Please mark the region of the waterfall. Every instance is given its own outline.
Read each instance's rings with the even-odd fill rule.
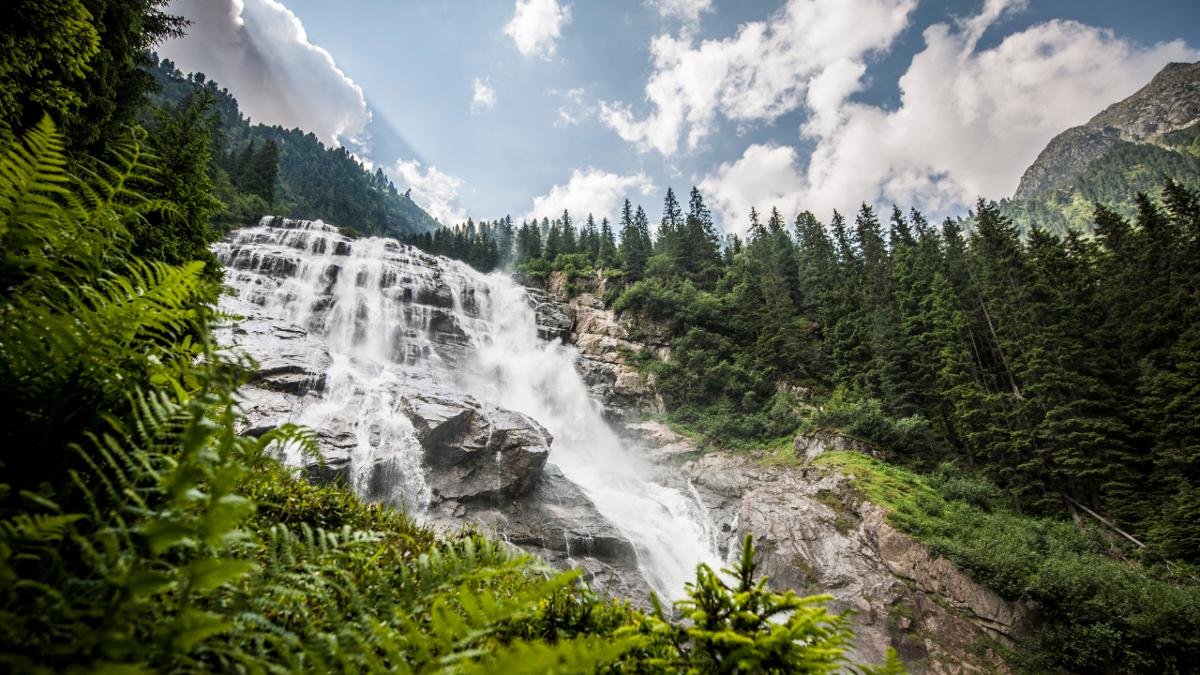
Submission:
[[[651,587],[668,599],[678,598],[698,563],[719,564],[709,519],[685,484],[675,484],[605,421],[601,408],[574,367],[576,355],[572,347],[538,338],[535,312],[524,288],[502,273],[484,275],[459,262],[432,256],[385,238],[348,239],[321,222],[265,218],[258,226],[239,229],[214,247],[234,294],[222,300],[222,308],[232,314],[253,310],[304,329],[312,339],[297,348],[314,352],[306,358],[314,370],[323,370],[324,386],[319,395],[305,397],[293,420],[319,429],[335,420],[352,430],[351,486],[361,494],[380,494],[363,469],[384,452],[393,460],[391,497],[418,515],[429,502],[418,443],[408,419],[396,413],[396,383],[433,382],[497,406],[525,414],[542,424],[554,437],[549,460],[594,503],[596,510],[634,545],[640,570]]]

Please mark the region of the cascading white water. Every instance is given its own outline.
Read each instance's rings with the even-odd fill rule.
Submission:
[[[404,498],[410,510],[420,512],[430,496],[422,475],[420,450],[409,421],[396,411],[393,382],[427,377],[487,402],[528,415],[546,427],[554,437],[549,459],[592,500],[599,512],[634,544],[641,570],[651,587],[667,598],[678,598],[698,563],[719,564],[708,519],[692,494],[655,481],[656,470],[609,426],[574,366],[574,349],[538,338],[536,316],[524,288],[503,274],[482,275],[465,264],[424,254],[390,240],[369,237],[348,242],[333,228],[318,222],[265,220],[262,225],[237,231],[215,249],[227,269],[227,282],[238,294],[222,303],[233,314],[251,303],[270,316],[298,324],[322,340],[333,361],[325,366],[325,389],[294,418],[317,429],[336,417],[355,431],[353,468],[368,466],[376,452],[401,457],[395,494]]]
[[[503,274],[476,277],[475,282],[488,290],[480,295],[480,317],[467,323],[475,348],[472,366],[457,372],[457,382],[471,394],[525,413],[542,423],[555,437],[550,459],[593,500],[599,510],[636,545],[649,584],[668,597],[678,597],[700,561],[717,567],[712,534],[702,508],[689,494],[650,480],[656,472],[637,452],[632,452],[605,421],[600,409],[574,367],[574,350],[556,343],[538,339],[535,313],[526,299],[525,290]]]

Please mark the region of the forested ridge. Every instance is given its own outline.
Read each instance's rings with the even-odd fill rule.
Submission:
[[[437,536],[391,508],[360,502],[343,486],[312,486],[274,458],[282,445],[317,454],[313,430],[288,425],[254,436],[240,435],[235,394],[256,365],[214,343],[211,329],[229,318],[214,309],[222,274],[207,249],[226,217],[223,188],[270,202],[270,145],[226,147],[201,96],[170,105],[153,98],[151,46],[187,26],[164,10],[166,0],[22,0],[8,6],[10,21],[0,31],[0,279],[0,671],[20,673],[75,672],[831,672],[848,665],[844,655],[851,638],[846,619],[823,608],[821,599],[769,592],[758,577],[752,541],[724,577],[701,565],[684,601],[646,613],[598,597],[577,582],[578,572],[556,573],[508,546],[467,531]],[[883,667],[862,666],[863,673],[903,672],[894,655]],[[275,146],[286,157],[288,131]]]
[[[1194,531],[1200,438],[1194,425],[1200,264],[1200,198],[1168,179],[1161,204],[1141,194],[1133,222],[1099,204],[1095,206],[1095,236],[1051,234],[1036,227],[1025,237],[993,202],[979,201],[966,234],[960,221],[948,219],[936,229],[917,211],[894,209],[885,223],[865,204],[850,223],[836,211],[828,225],[805,211],[788,224],[776,209],[764,218],[751,211],[747,239],[722,242],[698,190],[692,189],[686,214],[670,190],[653,242],[644,211],[627,203],[615,230],[604,220],[598,229],[591,215],[577,232],[570,215],[514,226],[509,219],[415,237],[414,242],[487,268],[508,261],[535,277],[551,269],[606,270],[625,284],[612,306],[667,323],[675,335],[670,363],[648,365],[661,371],[661,387],[678,421],[696,426],[717,442],[768,441],[804,425],[833,423],[889,450],[896,460],[923,467],[951,459],[978,470],[1011,492],[1016,507],[1042,513],[1080,504],[1108,513],[1173,558],[1200,560],[1200,539]],[[799,397],[825,399],[820,419],[807,419]]]
[[[213,173],[217,197],[227,206],[215,219],[219,225],[240,226],[269,213],[322,220],[350,227],[367,234],[399,236],[436,229],[441,225],[394,185],[379,167],[372,171],[344,147],[328,147],[310,131],[252,122],[241,112],[234,96],[201,73],[183,74],[170,62],[151,55],[147,67],[157,86],[148,99],[158,107],[180,110],[191,109],[213,126]]]
[[[1059,184],[1023,199],[1006,199],[999,202],[1001,212],[1026,231],[1034,227],[1064,235],[1073,230],[1090,232],[1093,225],[1094,204],[1100,203],[1128,218],[1136,217],[1138,209],[1136,196],[1142,192],[1160,199],[1164,177],[1170,177],[1181,185],[1193,190],[1200,189],[1200,123],[1166,134],[1160,144],[1138,143],[1119,141],[1103,155],[1089,162],[1081,174],[1067,178]]]

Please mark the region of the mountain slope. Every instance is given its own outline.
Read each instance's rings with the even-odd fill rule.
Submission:
[[[1144,87],[1131,96],[1111,106],[1094,117],[1086,124],[1066,130],[1053,139],[1023,175],[1014,198],[1024,200],[1083,173],[1089,164],[1102,157],[1122,142],[1159,145],[1166,134],[1189,127],[1200,120],[1200,62],[1193,64],[1173,63],[1168,65]]]
[[[1013,198],[1002,203],[1005,213],[1027,228],[1035,223],[1048,230],[1090,227],[1092,205],[1096,200],[1113,206],[1119,211],[1132,214],[1132,200],[1138,191],[1155,192],[1167,176],[1191,187],[1200,186],[1200,64],[1170,63],[1139,91],[1102,111],[1085,124],[1068,129],[1051,140],[1023,175]]]
[[[218,120],[216,157],[224,170],[232,174],[239,158],[244,158],[248,149],[261,148],[269,142],[276,146],[278,153],[275,203],[239,205],[237,192],[218,195],[231,206],[224,220],[229,225],[241,225],[256,216],[281,212],[291,216],[318,219],[340,225],[351,225],[367,233],[401,237],[435,230],[442,225],[396,188],[380,168],[372,172],[343,147],[326,147],[312,132],[253,123],[241,113],[237,101],[228,90],[200,74],[184,75],[168,60],[154,59],[151,71],[161,90],[151,97],[156,105],[176,106],[199,94],[211,97]]]

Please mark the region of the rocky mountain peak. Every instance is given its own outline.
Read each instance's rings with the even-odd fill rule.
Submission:
[[[1023,175],[1014,198],[1024,200],[1083,172],[1090,162],[1102,156],[1121,142],[1146,143],[1155,144],[1167,133],[1188,127],[1200,121],[1200,63],[1169,63],[1147,84],[1131,96],[1110,106],[1083,125],[1066,130],[1051,140]]]

